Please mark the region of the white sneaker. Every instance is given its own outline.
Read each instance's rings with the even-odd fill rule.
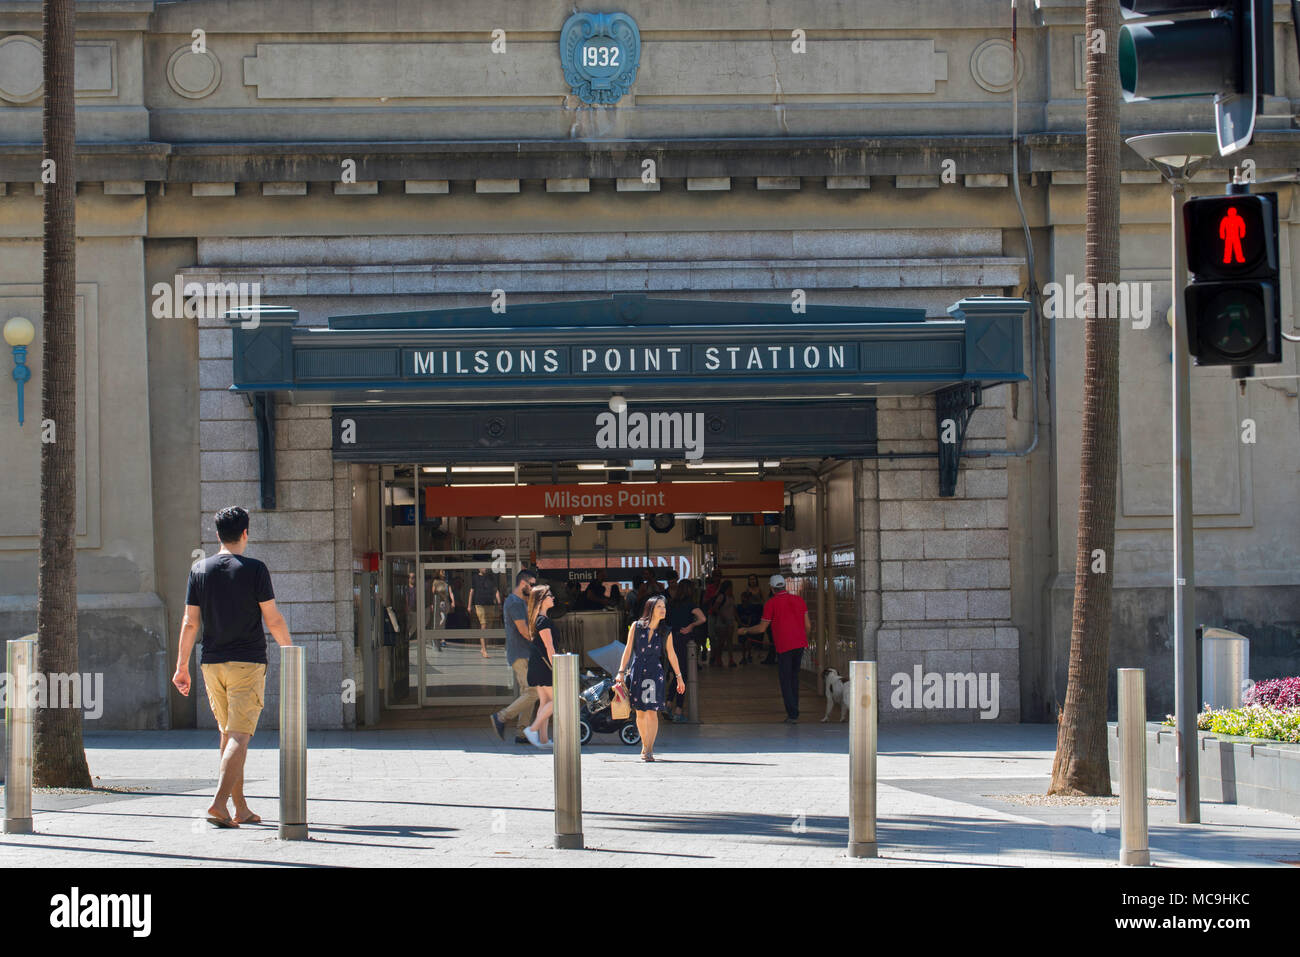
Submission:
[[[525,728],[523,733],[530,743],[536,747],[541,748],[542,746],[540,741],[538,732],[530,728]]]

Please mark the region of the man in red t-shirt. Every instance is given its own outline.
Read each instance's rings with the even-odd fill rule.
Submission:
[[[807,636],[812,626],[806,604],[799,596],[787,593],[784,576],[775,573],[770,579],[772,594],[764,606],[760,623],[740,630],[744,633],[761,633],[771,627],[774,647],[777,655],[778,675],[787,715],[784,723],[795,724],[798,718],[798,677],[804,648],[808,645]]]

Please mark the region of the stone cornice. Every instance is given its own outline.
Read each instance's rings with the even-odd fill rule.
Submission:
[[[170,144],[153,142],[134,143],[79,143],[77,147],[77,177],[79,181],[163,181],[167,174],[167,156],[171,149]],[[0,145],[0,182],[36,182],[40,179],[41,143]]]
[[[79,33],[92,30],[121,30],[148,31],[155,6],[154,0],[80,0],[76,5],[76,26]],[[13,31],[40,31],[42,27],[42,3],[38,0],[0,0],[0,35]]]
[[[487,39],[492,29],[501,28],[512,36],[538,35],[557,36],[573,4],[556,0],[442,0],[437,4],[421,0],[354,0],[348,3],[322,4],[304,0],[210,0],[160,4],[153,21],[156,31],[186,34],[205,19],[211,32],[235,33],[398,34],[475,34]],[[922,5],[891,0],[859,0],[853,3],[827,3],[823,0],[768,0],[762,4],[702,3],[697,0],[632,0],[611,7],[634,16],[642,33],[723,33],[768,31],[785,39],[793,28],[804,28],[812,37],[849,31],[896,30],[918,33],[938,29],[1010,28],[1010,4],[1003,0],[964,0],[960,3],[939,5],[927,16]],[[1022,0],[1023,5],[1032,7],[1032,0]]]
[[[441,141],[385,143],[286,143],[172,144],[154,142],[79,145],[79,181],[120,180],[177,183],[287,182],[337,182],[343,159],[356,161],[356,179],[367,181],[585,178],[599,180],[640,177],[644,159],[655,159],[659,179],[728,177],[914,176],[939,174],[942,160],[953,159],[960,174],[1006,174],[1010,167],[1009,142],[1006,136],[904,136],[879,138],[758,138],[580,142],[570,141]],[[1022,137],[1020,163],[1023,173],[1084,169],[1084,136],[1080,133],[1034,133]],[[1260,169],[1295,169],[1300,152],[1300,131],[1260,131],[1249,153]],[[0,145],[0,182],[35,182],[39,177],[40,144]],[[1147,169],[1136,153],[1121,152],[1121,169]],[[1231,168],[1232,160],[1210,162],[1209,168]]]
[[[1085,136],[1081,133],[1038,133],[1025,136],[1024,143],[1030,157],[1030,165],[1023,168],[1033,172],[1065,170],[1080,171],[1085,169]],[[1295,169],[1300,166],[1300,131],[1257,131],[1252,145],[1242,156],[1249,155],[1261,169]],[[1122,148],[1120,163],[1123,170],[1148,170],[1150,166],[1130,149]],[[1204,169],[1230,169],[1239,163],[1241,157],[1231,158],[1216,158],[1205,165]],[[1136,135],[1139,131],[1125,131],[1122,136]]]

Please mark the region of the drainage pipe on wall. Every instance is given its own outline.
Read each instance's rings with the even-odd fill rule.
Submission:
[[[1038,364],[1037,333],[1039,322],[1039,308],[1040,294],[1036,280],[1036,265],[1033,243],[1020,189],[1018,155],[1019,140],[1018,131],[1018,85],[1014,76],[1012,85],[1011,184],[1025,239],[1028,274],[1027,298],[1030,304],[1030,323],[1031,347],[1030,380],[1032,403],[1032,441],[1023,449],[1008,449],[964,451],[963,455],[969,457],[1025,457],[1034,451],[1039,441],[1038,378],[1037,374]],[[1012,51],[1013,75],[1017,59],[1017,0],[1012,1]]]

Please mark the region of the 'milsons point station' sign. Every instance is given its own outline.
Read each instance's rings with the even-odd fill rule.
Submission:
[[[656,299],[642,295],[618,295],[606,299],[514,305],[505,314],[483,307],[332,317],[326,326],[300,326],[292,309],[262,306],[255,328],[232,314],[234,389],[253,392],[292,391],[303,401],[329,403],[518,401],[525,395],[533,402],[608,400],[611,394],[625,392],[631,400],[788,397],[805,399],[884,394],[925,393],[958,382],[1023,381],[1024,319],[1028,304],[1020,300],[984,296],[961,300],[941,319],[928,318],[922,309],[808,305],[802,314],[780,304]]]
[[[407,350],[403,359],[407,376],[550,376],[628,374],[651,376],[662,373],[753,373],[770,372],[859,371],[857,344],[848,343],[813,345],[788,343],[723,342],[685,346],[572,346],[561,348],[522,348]]]
[[[1023,381],[1027,301],[996,296],[966,297],[950,307],[946,318],[932,319],[921,309],[810,305],[796,314],[789,304],[655,299],[638,293],[607,298],[513,305],[506,314],[489,306],[331,317],[326,324],[302,325],[293,308],[261,305],[253,322],[239,310],[226,314],[232,333],[232,390],[251,395],[257,424],[264,507],[274,507],[276,393],[287,393],[290,403],[333,406],[335,458],[354,461],[428,461],[431,453],[452,461],[563,461],[618,450],[668,452],[699,459],[704,450],[748,458],[778,447],[789,455],[860,456],[875,453],[874,396],[936,394],[936,415],[966,422],[984,384]],[[952,494],[960,452],[959,444],[940,445],[941,494]],[[615,395],[638,407],[625,413],[610,408]]]

